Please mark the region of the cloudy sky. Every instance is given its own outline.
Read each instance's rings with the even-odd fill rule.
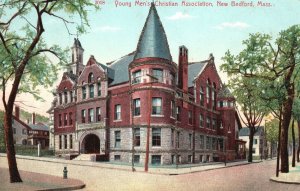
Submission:
[[[175,7],[159,6],[157,10],[166,32],[173,60],[177,63],[178,55],[178,46],[185,45],[189,50],[189,57],[190,61],[198,61],[207,59],[210,53],[214,54],[217,67],[222,63],[221,58],[228,49],[237,54],[242,49],[241,42],[248,37],[248,33],[254,33],[259,32],[271,34],[275,37],[281,30],[285,29],[294,24],[300,24],[300,0],[277,0],[263,1],[271,3],[272,7],[230,7],[221,7],[213,0],[208,0],[205,2],[211,2],[214,7],[191,7],[181,6],[182,1],[176,0],[172,2],[178,2],[179,6]],[[131,2],[131,6],[116,6],[116,0],[105,0],[105,3],[98,12],[90,12],[89,18],[90,22],[90,27],[87,34],[81,35],[79,38],[84,49],[84,62],[86,62],[90,55],[94,55],[98,62],[105,63],[115,60],[135,50],[143,26],[149,10],[149,6],[135,6],[135,0],[119,0],[119,2]],[[46,18],[46,32],[44,37],[49,44],[57,44],[63,47],[70,47],[73,43],[74,36],[69,36],[64,26],[64,24],[51,18]],[[16,101],[23,101],[34,107],[22,106],[24,109],[33,110],[46,115],[46,111],[50,106],[52,95],[45,90],[42,95],[45,96],[46,102],[33,102],[28,95],[18,97]],[[187,0],[187,2],[196,2],[191,0]],[[160,0],[164,3],[168,0]],[[54,88],[60,82],[56,82]],[[256,5],[257,0],[252,2]],[[232,1],[222,1],[230,3]],[[225,75],[221,75],[225,80]]]

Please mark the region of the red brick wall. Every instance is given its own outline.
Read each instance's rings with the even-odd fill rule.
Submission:
[[[64,133],[71,132],[75,131],[76,115],[76,106],[74,105],[71,106],[64,109],[62,108],[58,108],[54,110],[54,127],[55,133]],[[64,114],[67,113],[68,117],[67,124],[67,126],[64,125]],[[72,125],[69,124],[69,113],[72,112]],[[62,126],[59,126],[59,114],[61,114],[62,118]]]

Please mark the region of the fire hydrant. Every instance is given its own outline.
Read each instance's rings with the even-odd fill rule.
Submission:
[[[67,174],[68,172],[67,167],[64,167],[63,174],[63,178],[66,179],[67,179]]]

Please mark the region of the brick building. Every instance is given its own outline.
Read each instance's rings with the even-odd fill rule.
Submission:
[[[164,29],[154,5],[152,4],[138,43],[137,49],[133,52],[105,65],[98,62],[94,56],[90,57],[86,65],[83,65],[83,49],[79,40],[75,39],[72,49],[72,62],[67,72],[65,72],[55,94],[54,119],[55,148],[56,154],[67,154],[96,153],[107,158],[111,161],[143,163],[149,152],[149,163],[156,164],[193,163],[225,160],[225,154],[227,160],[233,160],[237,158],[241,143],[238,139],[238,131],[240,124],[234,105],[235,100],[228,90],[222,83],[214,64],[212,53],[206,61],[189,63],[188,58],[188,49],[184,46],[179,47],[179,54],[178,65],[173,61]],[[147,135],[149,135],[149,147],[147,148]]]

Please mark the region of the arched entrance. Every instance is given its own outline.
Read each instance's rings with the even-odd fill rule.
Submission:
[[[87,135],[86,135],[82,142],[82,147],[85,154],[98,153],[100,153],[100,139],[94,134],[89,134]]]

